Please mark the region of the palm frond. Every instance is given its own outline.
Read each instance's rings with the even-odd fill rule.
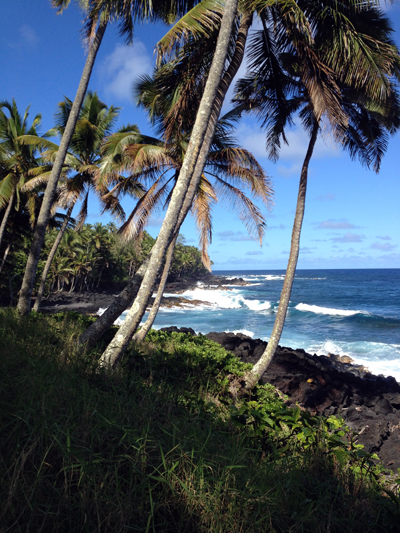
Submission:
[[[212,185],[203,174],[192,205],[192,213],[195,217],[197,228],[199,232],[199,243],[202,254],[202,261],[205,267],[211,272],[211,262],[208,253],[208,247],[212,240],[212,215],[211,217],[212,204],[217,203],[218,199]]]
[[[219,25],[223,15],[224,4],[222,0],[202,0],[186,14],[182,16],[179,20],[157,44],[157,64],[160,65],[162,60],[169,56],[178,49],[188,38],[209,37]]]
[[[160,204],[168,193],[168,185],[170,180],[166,183],[161,183],[158,179],[149,189],[142,198],[140,198],[137,204],[125,223],[119,230],[119,233],[125,241],[130,241],[136,236],[141,234],[156,206]]]
[[[81,208],[78,214],[77,218],[77,222],[75,230],[80,231],[83,227],[85,221],[87,217],[88,211],[88,199],[89,191],[87,191],[84,197],[84,199],[82,203]]]
[[[266,224],[265,219],[260,210],[241,190],[231,185],[221,178],[217,177],[214,189],[220,199],[227,202],[229,207],[237,214],[251,236],[258,239],[261,246],[263,236],[265,232]]]

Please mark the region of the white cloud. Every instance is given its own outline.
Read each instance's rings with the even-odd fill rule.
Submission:
[[[282,141],[279,156],[279,161],[294,161],[297,166],[302,164],[308,148],[309,138],[306,132],[300,127],[286,131],[286,136],[288,145]],[[257,157],[267,157],[266,146],[266,137],[265,132],[261,131],[258,125],[251,125],[244,120],[237,129],[235,135],[241,145],[248,149]],[[318,159],[330,157],[340,157],[341,153],[339,148],[333,144],[329,145],[324,142],[321,137],[317,140],[312,157]],[[285,171],[285,169],[280,169],[280,171]]]
[[[394,250],[397,246],[398,245],[393,245],[389,243],[382,243],[376,242],[372,244],[371,244],[370,248],[373,249],[374,249],[387,252]]]
[[[284,177],[299,176],[301,169],[302,165],[299,161],[299,163],[295,163],[284,166],[282,165],[278,165],[277,169],[279,174]]]
[[[272,226],[268,226],[268,230],[283,230],[287,228],[288,227],[283,224],[278,224],[280,225]]]
[[[315,247],[310,247],[304,246],[306,247],[300,247],[300,253],[302,254],[306,253],[307,254],[314,252],[312,251],[318,249]]]
[[[241,233],[243,232],[224,231],[222,232],[218,232],[217,235],[220,239],[234,241],[254,241],[258,239],[256,239],[248,235]]]
[[[317,196],[317,200],[322,201],[333,201],[335,199],[335,195],[331,193],[326,193],[328,194],[322,195]]]
[[[244,255],[253,255],[251,256],[259,255],[263,255],[263,252],[261,251],[249,251]]]
[[[302,128],[296,128],[296,129],[288,131],[286,136],[288,141],[288,146],[283,142],[280,154],[280,159],[293,160],[299,159],[302,161],[306,154],[309,142],[309,136]],[[338,147],[334,145],[329,145],[324,142],[320,136],[316,143],[312,157],[319,159],[329,157],[336,157],[340,156],[340,151]]]
[[[99,68],[99,75],[105,86],[105,91],[108,95],[117,97],[122,100],[132,100],[132,87],[133,83],[140,75],[147,74],[151,74],[153,69],[152,63],[152,59],[145,46],[141,41],[135,40],[132,46],[117,44],[112,53],[105,58]]]
[[[328,219],[330,220],[320,222],[317,226],[316,229],[354,229],[358,227],[351,223],[349,223],[347,219]]]
[[[158,227],[161,226],[164,220],[164,217],[151,217],[148,223],[148,226],[154,227]]]
[[[330,240],[334,242],[340,243],[361,242],[365,237],[362,235],[355,234],[351,233],[346,233],[345,235],[338,237],[332,237]]]
[[[391,240],[393,239],[389,236],[387,235],[385,236],[376,236],[377,239],[386,240]]]
[[[35,46],[39,42],[39,38],[37,34],[34,29],[30,26],[26,24],[19,28],[19,33],[21,38],[24,43],[30,46]]]

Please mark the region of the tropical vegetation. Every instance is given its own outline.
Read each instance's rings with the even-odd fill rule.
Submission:
[[[0,527],[5,530],[62,532],[77,531],[121,532],[129,530],[163,532],[327,532],[338,533],[397,532],[400,518],[400,503],[395,480],[390,484],[382,478],[373,458],[357,444],[340,419],[314,417],[299,409],[288,407],[271,385],[256,386],[252,394],[232,402],[228,375],[240,380],[249,367],[205,337],[163,332],[151,332],[147,341],[129,348],[127,363],[112,375],[97,365],[100,348],[77,354],[75,340],[89,319],[76,314],[62,315],[33,314],[22,318],[13,310],[0,310],[2,346],[0,357],[0,451],[2,464]]]
[[[117,291],[127,283],[149,255],[156,240],[145,231],[139,247],[135,241],[127,243],[121,239],[117,227],[113,222],[103,226],[101,223],[85,224],[78,232],[71,222],[70,227],[64,232],[59,244],[50,268],[43,291],[44,303],[50,295],[62,292],[75,293],[84,291],[111,290]],[[31,230],[28,225],[11,246],[0,281],[0,300],[4,306],[15,303],[26,263],[28,248],[31,237]],[[169,277],[170,282],[203,275],[209,273],[202,261],[201,253],[197,247],[186,245],[183,236],[179,236],[174,252]],[[44,246],[38,268],[39,274],[44,268],[49,254],[59,234],[59,229],[53,228],[47,232]]]

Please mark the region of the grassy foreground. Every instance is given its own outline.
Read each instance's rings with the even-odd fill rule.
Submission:
[[[185,532],[400,532],[400,508],[398,494],[386,490],[370,457],[356,445],[338,419],[319,419],[301,411],[287,408],[271,386],[261,386],[250,396],[232,400],[229,390],[230,383],[241,376],[246,366],[218,345],[203,337],[152,332],[144,344],[130,349],[125,365],[111,376],[95,364],[102,347],[82,355],[76,354],[74,341],[88,319],[75,315],[35,315],[20,318],[13,310],[0,310],[0,532]]]

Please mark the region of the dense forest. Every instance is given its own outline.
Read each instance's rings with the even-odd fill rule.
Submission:
[[[114,223],[110,223],[105,226],[100,223],[84,225],[79,232],[72,227],[74,221],[70,221],[70,226],[63,235],[52,263],[46,281],[44,298],[61,291],[76,292],[101,290],[105,288],[113,290],[123,287],[141,265],[156,241],[145,230],[139,242],[123,242]],[[12,222],[19,225],[19,231],[13,234],[12,225],[5,237],[5,243],[7,254],[4,260],[0,282],[1,300],[4,305],[14,305],[24,272],[31,235],[30,224],[26,224],[25,231],[21,231],[24,218],[24,213]],[[186,245],[184,237],[179,235],[169,273],[169,280],[174,281],[189,277],[195,277],[209,272],[201,261],[201,252],[194,246]],[[48,231],[38,266],[36,288],[38,288],[47,257],[60,229],[56,227]]]

